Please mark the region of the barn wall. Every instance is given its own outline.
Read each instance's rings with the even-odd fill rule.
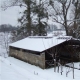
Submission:
[[[39,66],[40,67],[44,69],[45,67],[45,53],[41,53],[40,55],[33,54],[28,52],[24,52],[24,51],[20,49],[19,51],[19,49],[17,50],[13,48],[10,48],[10,52],[9,55],[17,58],[27,62],[33,65]]]

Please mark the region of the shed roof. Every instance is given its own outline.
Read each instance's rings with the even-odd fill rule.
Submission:
[[[65,37],[61,36],[59,37],[55,37],[49,36],[51,37],[47,36],[36,36],[32,37],[34,36],[30,36],[26,38],[18,41],[11,44],[10,45],[10,46],[24,49],[34,51],[41,52],[45,50],[55,46],[69,40],[71,40],[72,37],[70,36],[63,36]]]

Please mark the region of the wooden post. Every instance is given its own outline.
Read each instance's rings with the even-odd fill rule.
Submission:
[[[59,68],[60,64],[60,60],[59,58],[58,67],[58,74],[59,72]]]
[[[74,61],[73,63],[73,80],[74,78]]]
[[[62,61],[61,62],[61,76],[63,71]]]
[[[59,62],[58,64],[58,70],[57,70],[59,74]]]
[[[54,59],[54,72],[56,72],[56,59]]]
[[[61,74],[62,76],[63,69],[62,64],[61,67]]]
[[[79,64],[79,71],[80,69],[80,62]]]

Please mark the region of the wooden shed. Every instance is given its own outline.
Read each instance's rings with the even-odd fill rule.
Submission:
[[[38,66],[44,69],[51,66],[52,65],[54,65],[54,60],[55,58],[57,63],[60,59],[62,62],[67,62],[65,63],[73,61],[78,61],[80,58],[80,40],[72,38],[71,36],[64,36],[54,37],[50,36],[52,37],[48,36],[50,37],[46,36],[31,36],[29,37],[28,37],[24,39],[18,41],[11,44],[10,43],[9,50],[10,50],[9,55],[24,61],[30,63],[30,64]]]

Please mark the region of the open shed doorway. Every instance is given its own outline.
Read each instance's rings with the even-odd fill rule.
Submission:
[[[67,42],[62,43],[51,48],[45,51],[45,60],[46,68],[53,67],[54,65],[54,59],[56,59],[56,63],[58,63],[60,59],[60,64],[66,65],[65,64],[67,63],[74,62],[78,61],[76,62],[80,61],[80,44],[77,44],[77,42],[72,41],[74,42],[70,41],[65,41]]]
[[[54,61],[56,53],[56,47],[53,47],[45,51],[45,62],[46,68],[53,67],[54,65]]]

